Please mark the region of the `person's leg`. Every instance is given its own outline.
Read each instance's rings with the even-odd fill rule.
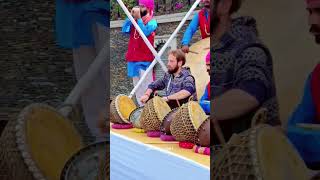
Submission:
[[[94,81],[92,81],[90,87],[83,93],[81,97],[81,101],[85,118],[86,123],[91,133],[96,139],[98,141],[105,140],[108,133],[102,134],[98,126],[99,122],[99,118],[101,111],[105,110],[107,98],[107,76],[106,72],[107,66],[107,61],[101,69]],[[95,59],[99,52],[103,46],[103,41],[107,41],[107,33],[106,29],[103,34],[102,27],[98,26],[93,27],[93,31],[95,39],[95,47],[85,47],[83,46],[78,49],[74,50],[74,63],[78,81],[82,75],[86,73],[90,65]]]
[[[149,72],[144,80],[141,84],[139,88],[138,88],[136,92],[136,97],[138,101],[139,99],[139,102],[138,102],[140,106],[144,105],[140,102],[140,99],[145,93],[149,85],[153,80],[152,72]],[[142,77],[145,72],[145,71],[140,69],[139,72],[139,77],[134,81],[137,81],[133,84],[137,84],[138,82]]]

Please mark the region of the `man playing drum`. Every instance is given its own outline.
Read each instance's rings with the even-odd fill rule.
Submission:
[[[208,83],[203,96],[201,97],[200,101],[200,105],[207,115],[210,114],[210,91],[211,93],[210,88],[210,82]],[[209,51],[205,59],[206,63],[206,66],[208,74],[210,75],[210,53]]]
[[[306,81],[304,89],[304,93],[303,97],[301,101],[297,107],[288,121],[288,128],[287,130],[288,136],[291,141],[295,146],[304,160],[307,166],[312,169],[320,170],[320,129],[315,130],[299,127],[299,123],[310,124],[320,124],[320,64],[318,64],[310,75]],[[306,0],[307,8],[309,15],[309,19],[310,31],[315,37],[316,44],[320,44],[320,0]]]
[[[186,53],[190,52],[189,51],[189,45],[195,32],[200,28],[200,31],[202,39],[204,39],[210,36],[210,0],[203,0],[204,8],[203,8],[196,14],[194,16],[188,27],[185,32],[181,44],[182,42],[182,50]]]
[[[141,103],[146,103],[150,98],[152,94],[157,90],[161,90],[165,89],[165,94],[166,94],[163,98],[169,105],[172,109],[184,103],[188,102],[189,98],[192,97],[196,100],[196,93],[195,80],[191,73],[189,69],[183,66],[186,61],[185,53],[181,50],[173,50],[169,52],[168,61],[167,65],[168,71],[163,77],[154,82],[149,85],[147,90],[141,98]],[[175,101],[179,100],[179,104]]]
[[[272,58],[268,49],[263,45],[258,36],[255,19],[251,17],[242,17],[234,18],[231,16],[241,8],[241,0],[214,0],[213,15],[213,20],[211,26],[214,35],[211,39],[211,45],[213,57],[211,64],[211,69],[210,73],[212,78],[210,84],[212,89],[211,94],[212,103],[211,104],[211,121],[219,123],[226,140],[230,138],[233,133],[239,133],[251,127],[251,120],[254,114],[259,108],[263,107],[267,109],[267,123],[271,125],[280,125],[274,79],[273,75]]]
[[[129,77],[133,78],[133,85],[136,86],[142,76],[151,63],[153,61],[154,57],[151,51],[150,51],[140,35],[129,19],[126,19],[124,23],[122,28],[122,32],[129,34],[130,38],[129,37],[128,49],[126,54],[127,68],[127,73]],[[142,31],[152,45],[154,44],[155,32],[158,26],[156,21],[153,17],[153,13],[154,1],[152,0],[139,0],[139,6],[133,8],[131,12],[132,16],[137,22]],[[146,90],[149,84],[153,81],[153,76],[151,71],[146,77],[141,86],[137,89],[136,94],[137,102],[142,105],[139,100]]]

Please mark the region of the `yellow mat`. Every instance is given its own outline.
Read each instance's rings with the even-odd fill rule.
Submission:
[[[179,147],[178,142],[169,142],[161,141],[160,138],[154,138],[146,137],[148,136],[144,133],[137,133],[132,130],[134,129],[119,130],[110,128],[113,133],[116,133],[134,140],[150,145],[157,147],[175,154],[181,156],[198,163],[209,168],[210,168],[210,156],[195,153],[192,149],[183,149]]]

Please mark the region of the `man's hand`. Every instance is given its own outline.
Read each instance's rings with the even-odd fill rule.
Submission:
[[[170,101],[169,100],[168,97],[162,97],[162,99],[166,102]]]
[[[131,12],[132,15],[135,20],[136,18],[136,20],[141,18],[140,12],[140,8],[134,7]]]
[[[182,51],[185,53],[189,53],[189,46],[185,45],[182,47]]]
[[[140,99],[141,102],[145,104],[149,99],[150,96],[145,94],[146,95],[143,95]]]

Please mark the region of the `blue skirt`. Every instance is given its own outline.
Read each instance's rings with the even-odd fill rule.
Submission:
[[[144,70],[144,71],[150,66],[151,62],[128,62],[127,65],[127,75],[130,77],[137,77],[139,76],[139,72],[140,70]]]

